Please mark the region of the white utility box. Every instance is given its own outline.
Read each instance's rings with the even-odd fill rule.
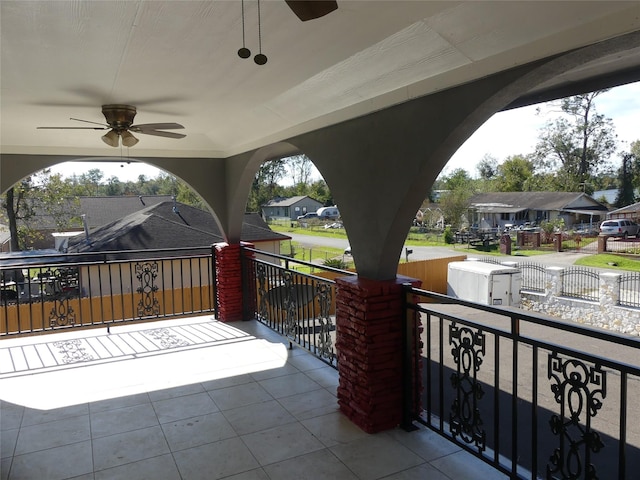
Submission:
[[[488,305],[501,306],[519,306],[520,302],[521,272],[516,268],[476,261],[449,262],[448,270],[447,295],[465,300]]]

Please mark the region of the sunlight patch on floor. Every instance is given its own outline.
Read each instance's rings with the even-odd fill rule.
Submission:
[[[46,365],[42,360],[43,355],[36,355],[40,361],[32,361],[33,369],[24,368],[0,375],[0,398],[4,401],[37,409],[46,410],[181,386],[282,367],[286,363],[287,351],[284,345],[257,338],[231,326],[214,321],[195,323],[199,329],[207,328],[212,331],[215,339],[198,343],[191,338],[188,345],[184,340],[188,335],[180,336],[180,341],[162,348],[159,341],[151,342],[143,348],[138,348],[132,340],[150,331],[148,324],[112,329],[110,335],[89,330],[82,336],[79,331],[43,336],[24,338],[21,345],[19,338],[1,341],[0,350],[5,359],[9,351],[27,347],[27,351],[34,355],[34,346],[47,344],[47,351],[56,352],[55,347],[72,340],[77,348],[88,338],[95,342],[97,337],[102,337],[103,345],[105,340],[127,341],[124,347],[116,354],[100,357],[96,355],[96,349],[84,351],[85,360],[75,351],[75,355],[78,360],[65,364]],[[154,324],[154,331],[167,328],[172,332],[185,333],[185,328],[194,326],[193,318],[180,324],[173,320],[168,324],[158,322]],[[63,356],[70,352],[57,352]],[[163,338],[168,338],[165,331]]]

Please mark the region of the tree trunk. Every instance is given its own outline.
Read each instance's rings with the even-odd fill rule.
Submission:
[[[18,240],[17,219],[14,197],[14,189],[12,186],[6,193],[6,208],[9,225],[10,235],[10,251],[19,251],[20,249]]]

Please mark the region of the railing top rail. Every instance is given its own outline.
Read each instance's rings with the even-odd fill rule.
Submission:
[[[640,350],[640,339],[613,332],[604,332],[600,330],[586,326],[562,323],[539,316],[532,315],[514,308],[502,307],[496,307],[477,303],[451,297],[446,295],[415,288],[408,284],[404,286],[406,292],[415,294],[437,300],[441,303],[460,305],[502,316],[512,318],[533,324],[545,326],[559,330],[583,335],[587,334],[595,338],[630,347]],[[409,301],[409,306],[413,303]]]
[[[264,260],[253,258],[251,261],[265,265],[277,269],[292,272],[302,277],[311,279],[320,282],[335,284],[335,280],[327,278],[317,276],[313,274],[295,271],[290,270],[283,266],[277,265]],[[336,270],[340,273],[350,274],[352,272],[347,272],[340,270]],[[321,268],[316,265],[312,265],[316,268]]]
[[[357,273],[323,265],[320,265],[302,260],[298,260],[284,255],[276,254],[245,246],[241,247],[247,251],[259,254],[268,257],[285,261],[291,263],[291,262],[316,269],[337,273],[347,275],[357,275]],[[259,258],[254,260],[259,261]],[[267,262],[261,262],[264,263],[269,263]]]
[[[188,247],[184,248],[151,249],[77,253],[57,253],[6,257],[0,259],[0,270],[8,269],[13,270],[17,268],[28,268],[65,265],[72,266],[100,263],[113,263],[148,260],[177,259],[199,257],[207,257],[211,255],[210,247]],[[109,258],[125,255],[126,258]]]
[[[640,366],[609,358],[593,353],[588,353],[568,347],[564,345],[528,335],[520,333],[515,333],[506,328],[502,328],[482,323],[480,324],[475,320],[464,318],[456,314],[437,311],[437,317],[466,326],[474,328],[479,328],[484,332],[506,338],[516,339],[520,342],[549,350],[585,360],[595,362],[603,366],[608,367],[640,377]],[[427,313],[431,313],[428,307],[417,307],[416,310]],[[640,343],[635,347],[640,348]]]

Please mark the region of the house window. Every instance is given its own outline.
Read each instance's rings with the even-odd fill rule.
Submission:
[[[295,207],[295,211],[297,214],[300,210],[300,207],[298,206]]]

